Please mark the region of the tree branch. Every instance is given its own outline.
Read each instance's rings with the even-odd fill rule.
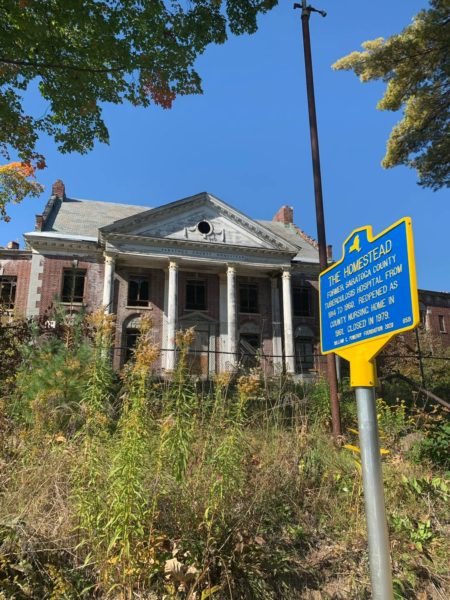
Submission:
[[[125,66],[97,68],[93,67],[82,67],[80,66],[67,64],[67,65],[62,64],[41,62],[11,59],[9,58],[0,56],[0,63],[17,66],[32,67],[38,69],[53,69],[66,70],[91,73],[107,73],[123,71],[128,71]],[[134,68],[138,67],[142,69],[150,68],[141,65],[137,65]]]

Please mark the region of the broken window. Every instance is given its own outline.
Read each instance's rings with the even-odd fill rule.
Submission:
[[[241,333],[239,344],[239,360],[242,365],[247,368],[252,368],[257,366],[258,362],[258,356],[261,351],[261,342],[260,335],[253,333]]]
[[[137,277],[133,276],[129,278],[128,289],[128,295],[127,306],[148,306],[150,298],[149,297],[150,287],[148,278],[142,277]]]
[[[258,313],[258,286],[255,284],[240,283],[239,289],[240,313]]]
[[[62,302],[71,303],[83,303],[86,274],[87,271],[75,269],[63,269],[63,278],[61,298]]]
[[[294,316],[312,316],[311,293],[311,287],[301,286],[293,288],[293,310]]]
[[[188,280],[186,283],[186,309],[191,310],[206,310],[207,306],[206,297],[206,282],[199,280]]]
[[[140,330],[136,328],[127,328],[125,335],[125,362],[128,362],[129,360],[134,358],[134,352],[140,332]]]
[[[17,277],[13,276],[0,276],[0,305],[4,308],[9,309],[13,309],[15,305],[16,292],[17,282]]]
[[[299,326],[295,332],[295,348],[296,370],[297,373],[304,373],[314,369],[314,335],[312,330],[308,327],[304,326]]]

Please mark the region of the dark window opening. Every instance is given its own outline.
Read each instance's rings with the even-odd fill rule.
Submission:
[[[303,373],[312,370],[314,367],[314,347],[312,338],[304,338],[300,337],[295,339],[295,347],[296,365],[296,369],[297,373]]]
[[[130,277],[128,284],[128,293],[127,306],[149,306],[149,282],[147,278],[141,277]]]
[[[62,295],[61,293],[62,302],[75,303],[83,303],[86,273],[85,271],[74,269],[64,269],[63,274]]]
[[[186,301],[185,305],[186,309],[191,310],[206,310],[207,306],[206,295],[206,282],[202,281],[193,280],[189,280],[186,284]]]
[[[197,226],[199,232],[205,235],[211,232],[211,224],[206,221],[202,220],[204,221],[200,221]]]
[[[0,276],[0,305],[4,308],[9,309],[13,309],[15,305],[16,292],[17,282],[17,277],[13,276]]]
[[[440,315],[438,316],[439,324],[439,329],[440,333],[446,333],[446,327],[444,315]]]
[[[294,316],[311,316],[312,314],[311,292],[311,288],[303,286],[301,287],[293,288],[293,308]]]
[[[140,332],[139,329],[133,328],[127,328],[125,336],[125,362],[127,362],[134,357],[134,350],[136,346],[138,337]]]
[[[258,354],[260,354],[261,347],[260,338],[259,334],[249,333],[243,333],[240,335],[239,350],[239,358],[241,363],[244,367],[251,368],[257,366],[258,360]]]
[[[419,322],[420,327],[422,327],[426,328],[426,319],[427,311],[426,306],[422,303],[419,304],[420,318],[420,324]]]
[[[240,313],[258,313],[258,286],[255,284],[240,284],[239,289]]]

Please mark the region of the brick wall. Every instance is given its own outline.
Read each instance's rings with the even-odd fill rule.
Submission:
[[[64,269],[69,269],[74,268],[73,257],[55,256],[44,255],[44,261],[43,270],[39,277],[41,284],[40,289],[39,314],[44,315],[50,312],[54,303],[61,295]],[[103,263],[96,257],[86,258],[78,259],[77,270],[86,270],[86,275],[83,304],[88,311],[93,311],[101,306],[103,289],[104,267]]]
[[[444,293],[419,290],[419,302],[421,313],[423,312],[420,328],[430,336],[430,339],[436,341],[445,348],[450,348],[450,293]],[[412,348],[416,348],[416,336],[414,330],[404,334],[405,343],[409,344]],[[441,316],[443,321],[443,327],[444,331],[441,331]]]
[[[2,252],[2,256],[0,256],[0,275],[11,276],[17,277],[17,282],[15,302],[15,313],[19,316],[25,316],[27,307],[29,281],[31,265],[31,253],[18,251]]]
[[[420,325],[420,329],[428,333],[433,340],[435,340],[445,348],[450,348],[450,308],[442,307],[433,307],[427,311],[426,321],[426,325]],[[408,334],[408,340],[410,340],[411,344],[415,343],[415,335],[413,331]],[[441,331],[441,326],[443,325],[444,329],[445,330]]]

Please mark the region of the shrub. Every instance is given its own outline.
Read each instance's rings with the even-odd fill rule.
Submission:
[[[418,460],[429,460],[435,465],[444,469],[450,472],[450,421],[446,420],[442,422],[435,422],[427,431],[423,439],[417,442],[413,450]]]

